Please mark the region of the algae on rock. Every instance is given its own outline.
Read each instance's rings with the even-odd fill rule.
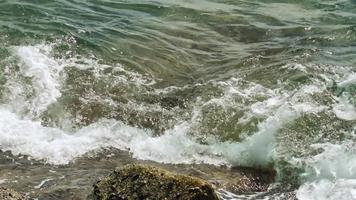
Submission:
[[[207,182],[203,180],[189,176],[174,174],[165,170],[154,167],[142,165],[128,165],[122,168],[119,168],[114,171],[108,176],[98,181],[94,186],[94,199],[107,200],[112,199],[119,200],[150,199],[162,199],[171,200],[175,199],[196,200],[219,200],[212,186]]]
[[[3,187],[0,187],[0,199],[3,200],[22,200],[25,198],[22,195],[15,191],[11,189]]]

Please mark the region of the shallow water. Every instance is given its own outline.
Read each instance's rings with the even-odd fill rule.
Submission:
[[[289,199],[295,196],[299,199],[356,199],[356,170],[355,149],[356,124],[356,2],[352,0],[325,1],[317,0],[291,1],[259,0],[252,1],[224,0],[172,1],[57,0],[49,1],[0,0],[0,160],[0,185],[10,186],[27,193],[32,198],[46,199],[85,198],[92,183],[116,166],[134,162],[151,162],[166,167],[176,163],[182,171],[193,168],[204,171],[206,164],[214,169],[203,178],[228,181],[228,175],[234,167],[249,167],[268,170],[272,168],[277,172],[274,182],[263,194],[240,191],[221,191],[223,198]]]

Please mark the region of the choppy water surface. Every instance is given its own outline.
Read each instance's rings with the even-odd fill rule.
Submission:
[[[323,1],[319,0],[288,1],[266,0],[207,0],[187,1],[159,0],[155,1],[89,0],[0,0],[0,158],[0,183],[28,193],[29,197],[42,199],[76,198],[81,188],[90,186],[96,178],[119,164],[145,160],[171,164],[207,164],[232,167],[274,168],[278,173],[275,182],[266,193],[250,194],[221,194],[225,198],[243,198],[287,199],[291,192],[299,199],[356,199],[356,2],[352,0]]]

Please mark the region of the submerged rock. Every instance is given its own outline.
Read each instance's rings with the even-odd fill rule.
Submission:
[[[0,187],[0,199],[3,200],[22,200],[25,198],[22,195],[15,191],[11,189],[3,187]]]
[[[119,168],[114,171],[108,176],[98,181],[94,186],[94,199],[106,200],[113,199],[117,200],[136,199],[164,199],[169,200],[174,199],[197,200],[219,200],[212,186],[207,182],[203,180],[189,176],[174,174],[165,170],[154,167],[142,165],[128,165],[122,168]]]

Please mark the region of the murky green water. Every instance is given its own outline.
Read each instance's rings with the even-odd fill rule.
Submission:
[[[192,168],[211,172],[199,177],[227,182],[235,167],[274,168],[277,172],[274,183],[267,192],[255,194],[241,190],[229,191],[251,198],[290,198],[290,191],[300,199],[353,199],[356,186],[355,134],[356,108],[356,2],[352,0],[322,1],[315,0],[293,1],[257,0],[253,1],[223,0],[174,1],[168,0],[147,1],[95,0],[38,0],[34,1],[0,0],[0,151],[0,185],[10,186],[27,193],[30,198],[48,199],[85,198],[93,182],[115,166],[144,160],[152,162],[178,165],[182,172]],[[266,185],[261,190],[266,191]]]

